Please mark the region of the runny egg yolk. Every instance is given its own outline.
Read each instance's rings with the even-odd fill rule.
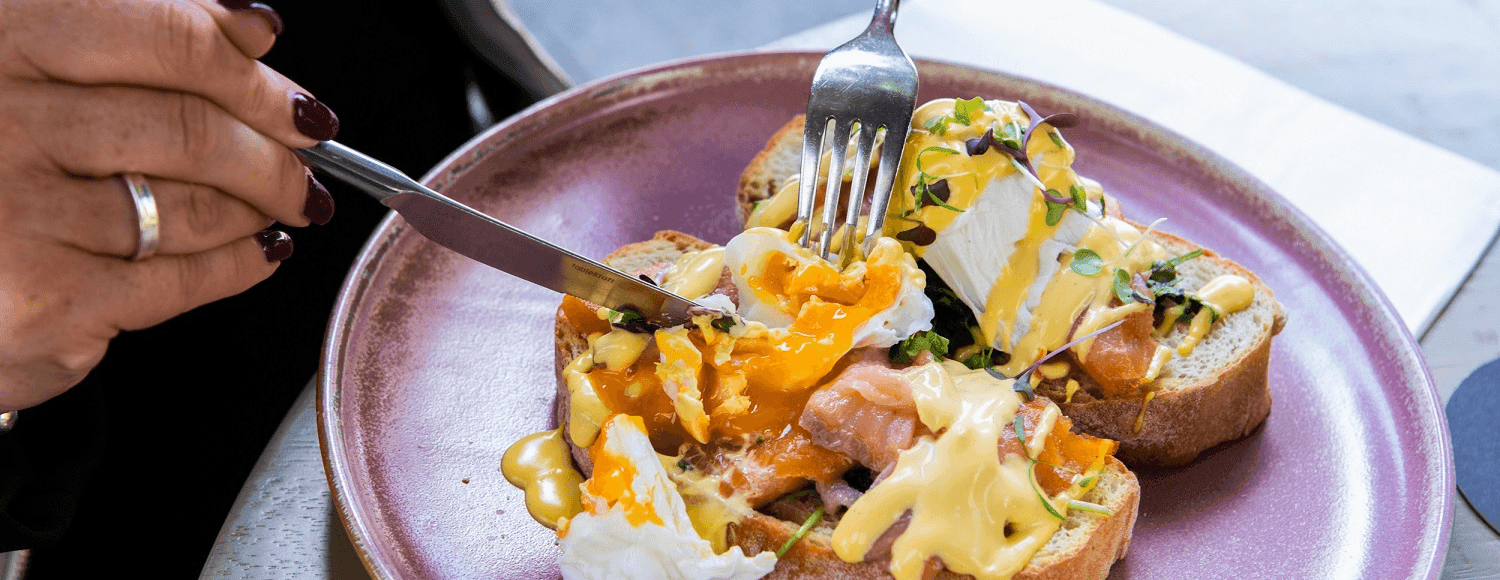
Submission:
[[[913,258],[903,252],[896,241],[883,238],[865,262],[858,262],[842,270],[789,243],[778,243],[734,272],[761,300],[788,316],[792,322],[781,329],[750,321],[733,336],[702,320],[686,334],[689,341],[675,341],[671,348],[649,347],[629,368],[609,369],[597,364],[586,376],[599,398],[611,412],[643,416],[654,447],[662,454],[675,455],[683,443],[734,440],[755,443],[796,443],[775,456],[776,469],[826,478],[837,477],[837,471],[821,468],[839,461],[838,455],[811,444],[796,424],[811,391],[854,346],[859,327],[897,302],[905,281],[917,279],[917,293],[925,281]],[[708,421],[707,437],[697,436],[685,427],[674,401],[694,393],[681,391],[681,381],[674,381],[669,392],[663,378],[694,376]],[[786,233],[763,234],[786,241]]]
[[[633,459],[610,445],[610,429],[604,429],[590,450],[594,466],[591,477],[584,485],[584,492],[603,503],[584,501],[585,510],[596,516],[614,505],[622,508],[627,520],[631,525],[638,526],[646,522],[665,525],[648,493],[639,493],[635,485],[638,473]],[[635,429],[645,432],[644,424],[638,416],[616,415],[610,421],[626,420],[633,423]]]

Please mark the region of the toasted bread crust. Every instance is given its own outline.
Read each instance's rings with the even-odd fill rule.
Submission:
[[[1098,487],[1083,498],[1110,508],[1114,513],[1109,516],[1073,511],[1065,524],[1079,529],[1064,540],[1050,542],[1012,579],[1019,580],[1076,580],[1105,578],[1114,562],[1125,557],[1138,513],[1140,487],[1135,475],[1116,459],[1108,458]],[[830,543],[832,530],[831,526],[821,526],[811,531],[792,546],[765,580],[816,578],[831,580],[869,580],[890,578],[886,561],[849,563],[842,560],[834,552]],[[729,544],[740,546],[747,555],[779,549],[800,528],[800,522],[789,522],[758,513],[729,528]],[[942,569],[931,578],[946,580],[970,579],[974,577]]]
[[[1076,428],[1092,435],[1120,441],[1117,457],[1131,465],[1172,466],[1186,464],[1214,445],[1248,436],[1264,421],[1271,410],[1272,396],[1268,380],[1271,339],[1286,325],[1286,314],[1271,289],[1249,270],[1205,247],[1203,255],[1185,264],[1183,270],[1194,269],[1200,279],[1220,274],[1236,274],[1252,282],[1256,299],[1246,309],[1227,315],[1209,335],[1229,325],[1254,329],[1250,339],[1227,352],[1213,352],[1205,342],[1186,360],[1209,359],[1214,371],[1203,375],[1165,376],[1156,382],[1154,396],[1148,403],[1139,398],[1064,403],[1058,396],[1063,413],[1073,420]],[[1180,237],[1155,231],[1151,237],[1175,256],[1199,247]],[[1181,332],[1169,336],[1169,344],[1175,344]],[[1134,428],[1140,419],[1141,429]]]
[[[804,126],[804,115],[798,115],[775,132],[768,141],[766,148],[757,154],[742,173],[737,192],[737,213],[740,224],[745,224],[754,203],[771,197],[780,189],[788,176],[795,175],[800,171],[800,147]]]

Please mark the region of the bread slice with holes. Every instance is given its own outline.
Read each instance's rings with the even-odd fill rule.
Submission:
[[[1149,403],[1141,398],[1107,399],[1090,395],[1102,393],[1093,379],[1077,369],[1067,378],[1042,382],[1039,390],[1055,399],[1082,432],[1121,442],[1117,457],[1130,465],[1168,466],[1186,464],[1211,447],[1249,435],[1267,418],[1271,407],[1268,368],[1272,339],[1286,324],[1286,314],[1271,289],[1247,269],[1205,247],[1203,255],[1176,268],[1188,291],[1193,291],[1220,274],[1236,274],[1252,281],[1256,297],[1249,307],[1224,317],[1189,356],[1173,356],[1155,382],[1147,386],[1154,394]],[[803,116],[798,116],[776,131],[742,173],[737,194],[740,217],[748,217],[757,203],[773,197],[790,177],[799,174]],[[1170,234],[1152,231],[1151,238],[1175,256],[1202,247]],[[1187,336],[1180,324],[1163,342],[1174,349]],[[1078,380],[1082,388],[1069,400],[1065,388],[1068,378]],[[1116,217],[1120,203],[1107,203]]]
[[[1014,578],[1024,580],[1097,580],[1105,578],[1114,562],[1126,556],[1137,514],[1140,494],[1138,479],[1119,461],[1110,456],[1100,474],[1098,483],[1080,499],[1110,509],[1109,515],[1072,510],[1052,538]],[[888,558],[850,564],[836,557],[829,543],[837,518],[832,515],[796,542],[780,560],[767,579],[810,578],[863,580],[890,578]],[[729,526],[729,544],[739,546],[749,555],[776,550],[795,534],[813,508],[809,495],[797,500],[787,496]],[[662,231],[649,240],[622,247],[601,260],[606,264],[627,273],[655,275],[686,252],[708,248],[712,245],[682,232]],[[554,407],[558,424],[567,427],[569,395],[563,371],[567,364],[590,347],[587,338],[560,308],[555,323],[557,394]],[[576,446],[568,439],[575,461],[585,474],[591,473],[592,466],[587,449]],[[934,578],[947,579],[971,578],[941,569]]]

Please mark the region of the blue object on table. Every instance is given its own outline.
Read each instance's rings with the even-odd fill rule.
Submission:
[[[1500,482],[1495,477],[1500,474],[1500,358],[1483,365],[1463,381],[1447,403],[1446,412],[1452,438],[1457,480],[1460,490],[1481,517],[1493,529],[1500,533]]]

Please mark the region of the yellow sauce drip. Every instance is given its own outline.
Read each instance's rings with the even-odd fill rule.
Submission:
[[[1158,345],[1154,353],[1153,358],[1143,379],[1143,384],[1148,384],[1157,379],[1165,365],[1172,358],[1174,350],[1163,345]]]
[[[1071,403],[1072,396],[1079,390],[1080,386],[1078,381],[1074,379],[1069,379],[1066,385],[1065,398],[1064,402]]]
[[[568,435],[574,444],[583,447],[590,446],[599,434],[600,428],[611,413],[599,396],[588,374],[593,368],[592,354],[586,351],[565,366],[563,374],[568,387],[569,401]]]
[[[527,510],[536,521],[552,529],[557,529],[560,521],[584,511],[580,499],[580,484],[585,480],[573,466],[569,447],[563,438],[562,428],[527,435],[515,443],[505,453],[502,460],[502,473],[510,483],[525,490]]]
[[[721,246],[688,252],[678,258],[663,280],[661,285],[665,290],[690,299],[696,299],[709,295],[716,287],[721,277],[724,266],[724,250]]]
[[[1203,303],[1204,307],[1197,313],[1189,324],[1188,335],[1178,347],[1178,354],[1185,356],[1190,354],[1207,334],[1216,318],[1222,318],[1247,307],[1254,301],[1254,287],[1246,278],[1235,275],[1223,275],[1215,278],[1198,290],[1195,294]]]
[[[1034,489],[1032,463],[1025,457],[1013,453],[1001,458],[998,442],[1004,429],[1013,429],[1012,422],[1022,402],[1018,394],[983,370],[970,370],[953,360],[914,367],[902,373],[912,384],[920,420],[940,438],[923,437],[914,446],[901,453],[891,475],[859,499],[844,516],[832,534],[834,553],[847,562],[862,562],[875,540],[909,509],[912,513],[908,529],[893,543],[890,573],[899,580],[914,580],[921,577],[927,560],[938,556],[949,570],[984,580],[1006,579],[1021,569],[1060,527],[1060,520],[1050,514]],[[1057,420],[1054,408],[1027,436],[1033,455]],[[1076,485],[1051,500],[1060,507],[1083,492]],[[1012,530],[1009,536],[999,531]]]
[[[1057,361],[1040,365],[1037,370],[1039,374],[1047,379],[1060,379],[1066,377],[1069,373],[1071,369],[1071,364],[1066,361]]]
[[[1156,393],[1153,391],[1148,391],[1142,401],[1140,411],[1134,423],[1132,433],[1139,433],[1143,427],[1149,402],[1155,397]]]
[[[633,333],[619,328],[612,328],[610,332],[602,334],[596,334],[589,337],[589,341],[594,363],[608,369],[618,370],[627,368],[634,364],[650,340],[650,335]]]
[[[756,227],[778,227],[794,218],[796,214],[800,183],[798,179],[793,178],[787,180],[776,194],[771,197],[756,204],[746,220],[745,229]]]

